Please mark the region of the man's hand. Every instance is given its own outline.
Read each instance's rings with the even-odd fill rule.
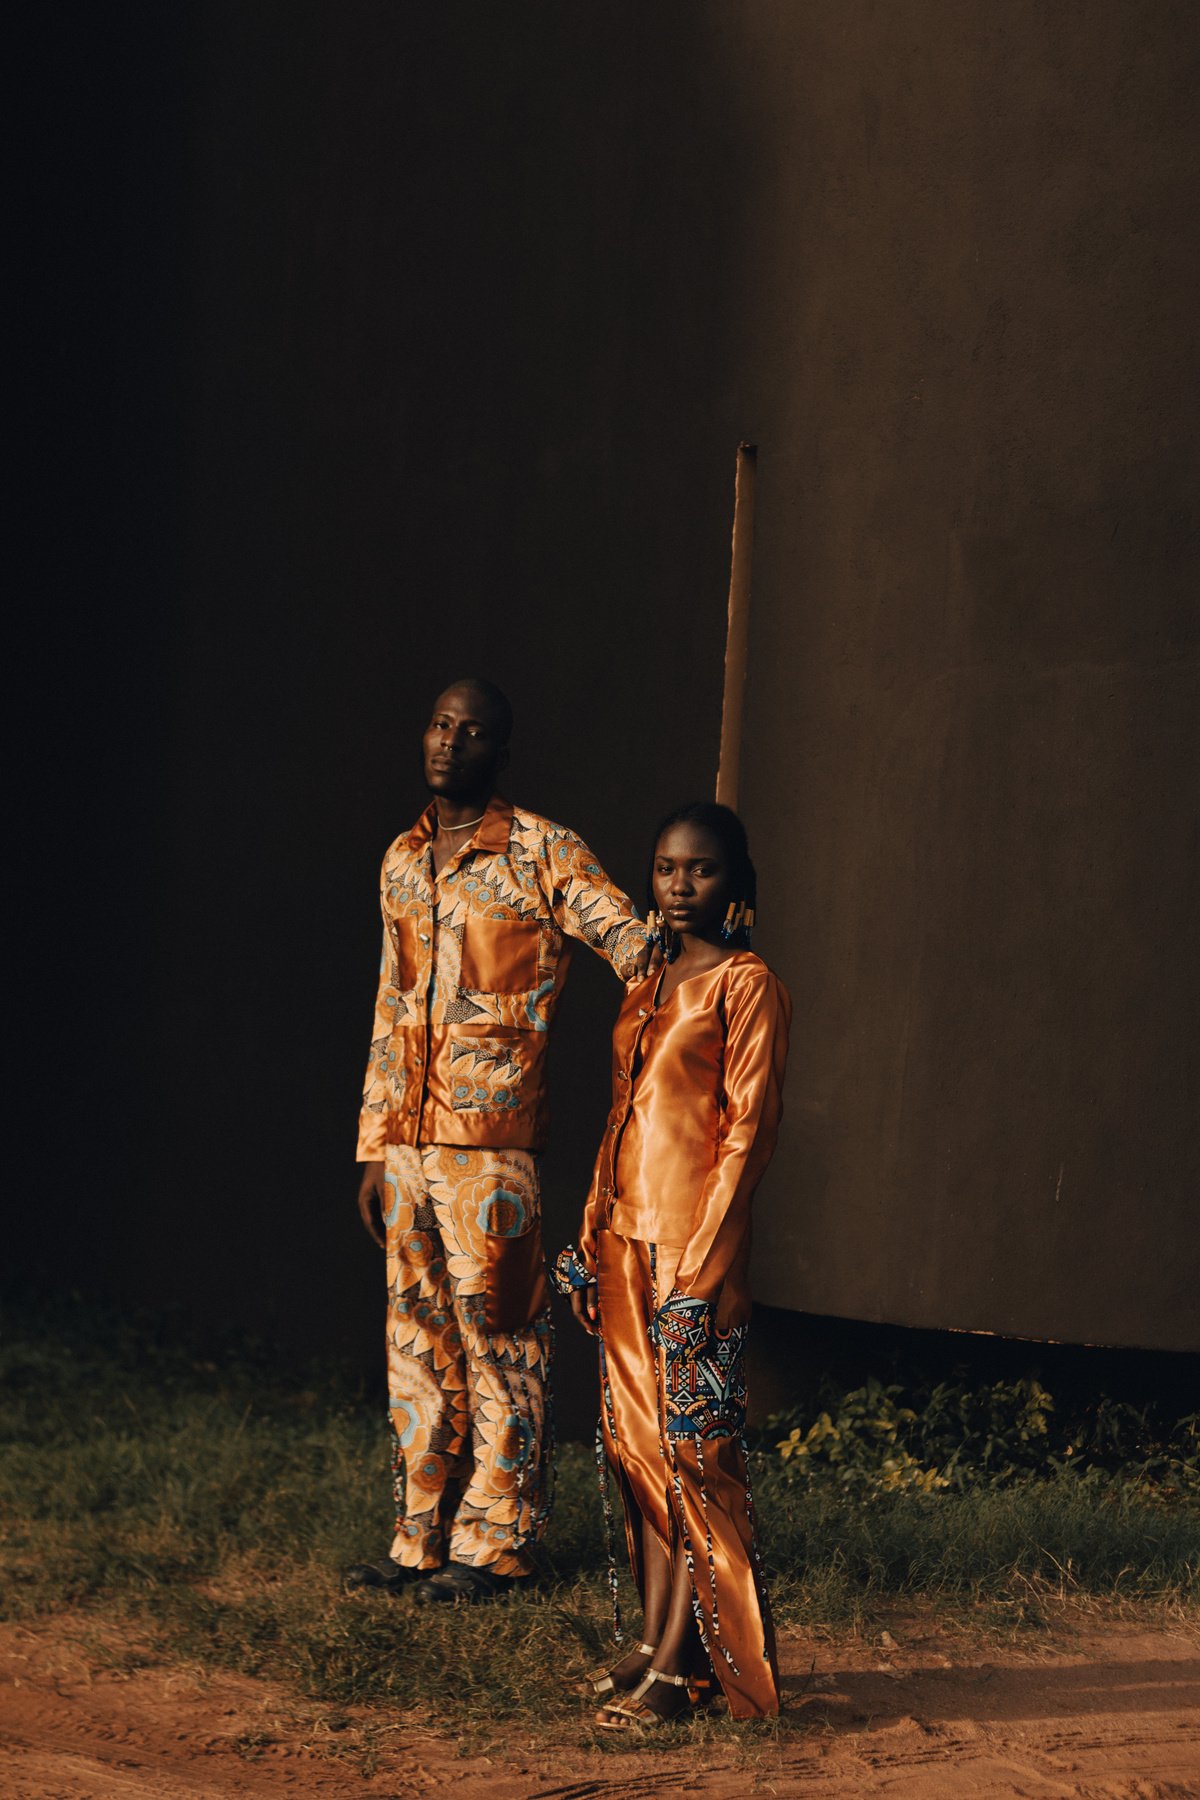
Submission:
[[[597,1320],[598,1313],[596,1284],[594,1282],[585,1287],[572,1289],[570,1297],[570,1305],[575,1318],[588,1334],[594,1336],[599,1335]]]
[[[365,1162],[357,1200],[359,1213],[364,1227],[375,1242],[382,1248],[386,1248],[386,1239],[383,1226],[385,1191],[385,1162],[380,1160]]]
[[[634,961],[631,981],[639,981],[660,969],[664,959],[661,943],[648,941]]]

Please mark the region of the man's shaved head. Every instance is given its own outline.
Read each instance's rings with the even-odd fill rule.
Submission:
[[[443,698],[452,692],[468,691],[475,697],[485,703],[496,740],[500,744],[507,744],[511,737],[513,726],[513,709],[507,696],[497,685],[486,678],[470,675],[458,678],[447,684],[439,698]]]
[[[481,677],[462,677],[447,685],[437,697],[423,739],[425,778],[429,790],[451,802],[471,800],[484,806],[509,758],[508,743],[512,728],[512,708],[506,696],[495,684]]]

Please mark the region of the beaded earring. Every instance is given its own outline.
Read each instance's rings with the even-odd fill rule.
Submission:
[[[750,943],[752,930],[755,920],[755,909],[740,901],[729,903],[724,922],[721,928],[721,936],[727,944],[740,932],[744,935],[747,948]]]
[[[664,915],[653,910],[647,914],[646,925],[647,942],[662,948],[665,962],[672,963],[679,954],[679,944],[675,933],[666,923]]]

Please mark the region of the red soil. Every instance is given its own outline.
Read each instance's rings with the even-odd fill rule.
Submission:
[[[456,1745],[380,1708],[334,1709],[300,1701],[265,1682],[155,1662],[130,1669],[125,1645],[84,1620],[60,1619],[0,1627],[0,1794],[7,1800],[277,1800],[414,1800],[453,1792],[457,1800],[636,1800],[660,1794],[739,1800],[748,1795],[812,1795],[824,1800],[983,1800],[996,1795],[1034,1800],[1200,1800],[1200,1627],[1068,1609],[1051,1628],[1004,1647],[922,1617],[896,1617],[877,1641],[822,1642],[796,1634],[783,1641],[787,1707],[782,1731],[743,1742],[688,1744],[686,1731],[612,1755],[565,1743],[554,1749],[515,1728],[487,1755],[459,1753]]]

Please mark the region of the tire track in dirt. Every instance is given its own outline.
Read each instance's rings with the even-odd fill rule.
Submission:
[[[787,1712],[777,1728],[737,1739],[709,1735],[689,1744],[685,1726],[654,1742],[592,1749],[565,1724],[557,1746],[512,1725],[493,1755],[460,1756],[456,1742],[382,1708],[323,1708],[250,1678],[137,1661],[116,1633],[107,1648],[98,1627],[62,1618],[0,1628],[0,1795],[7,1800],[417,1800],[451,1792],[457,1800],[651,1800],[687,1794],[710,1800],[799,1795],[834,1800],[1200,1800],[1200,1629],[1107,1619],[1090,1610],[1009,1648],[922,1620],[894,1621],[880,1643],[854,1639],[819,1644],[794,1636],[783,1643]]]

